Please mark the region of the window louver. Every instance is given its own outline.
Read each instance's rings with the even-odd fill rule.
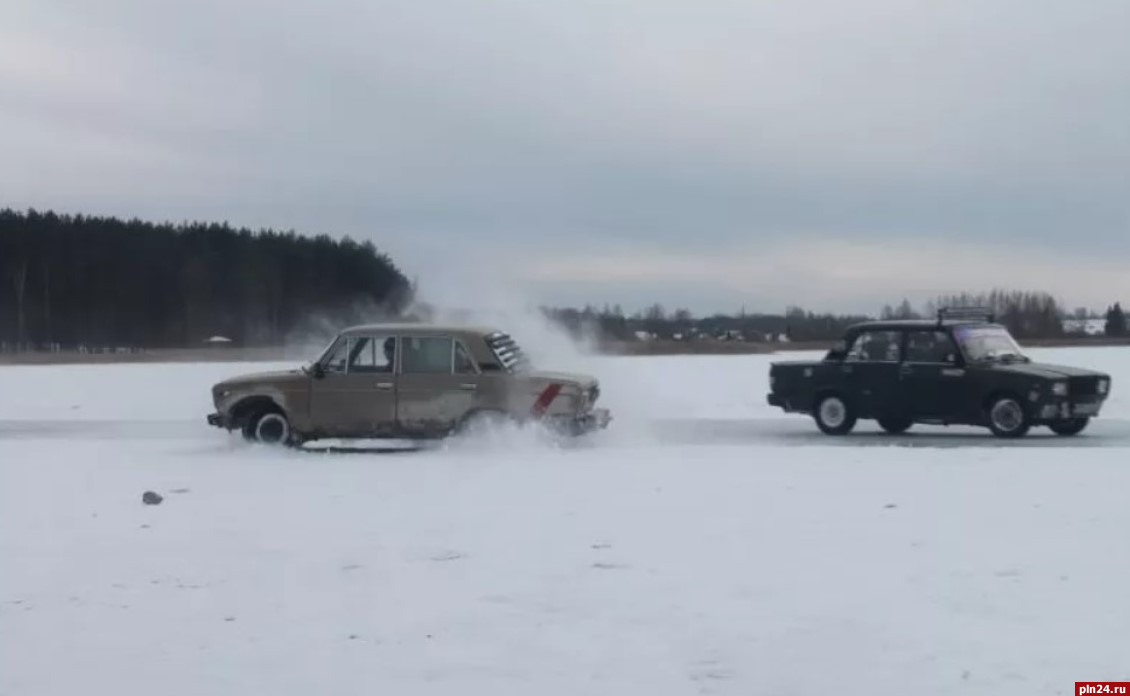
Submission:
[[[506,333],[496,332],[486,336],[487,343],[505,369],[509,372],[515,372],[527,368],[529,364],[528,359],[513,338]]]

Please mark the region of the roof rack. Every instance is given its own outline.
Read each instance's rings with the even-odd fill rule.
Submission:
[[[981,307],[944,307],[937,310],[937,320],[939,324],[946,320],[961,319],[979,319],[990,323],[995,322],[995,314],[991,308]]]

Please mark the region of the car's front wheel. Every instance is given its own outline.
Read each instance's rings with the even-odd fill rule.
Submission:
[[[1031,427],[1027,413],[1024,406],[1018,398],[1010,395],[1004,395],[993,399],[988,408],[988,424],[990,429],[996,437],[1009,438],[1019,438],[1027,434]]]
[[[1079,434],[1089,425],[1090,418],[1078,418],[1065,421],[1050,423],[1049,428],[1056,434],[1062,436],[1073,436]]]
[[[857,418],[847,401],[837,394],[828,394],[821,397],[818,401],[813,415],[818,428],[824,433],[830,435],[843,435],[851,432],[857,422]]]
[[[248,419],[242,430],[244,437],[248,440],[260,444],[275,446],[282,446],[291,444],[294,438],[291,426],[284,413],[276,410],[267,410],[255,414]]]

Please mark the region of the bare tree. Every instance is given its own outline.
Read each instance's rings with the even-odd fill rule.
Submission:
[[[24,259],[14,265],[12,271],[12,279],[16,298],[17,316],[17,344],[22,345],[26,339],[26,314],[25,310],[26,284],[28,265],[27,260]]]

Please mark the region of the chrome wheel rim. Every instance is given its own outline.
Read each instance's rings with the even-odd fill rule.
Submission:
[[[289,435],[289,426],[285,418],[279,414],[272,413],[264,416],[256,423],[255,434],[256,440],[265,444],[279,444],[285,442]]]
[[[1022,409],[1016,401],[1009,399],[1005,399],[997,402],[992,408],[991,417],[995,425],[1001,430],[1005,432],[1011,432],[1020,428],[1023,423],[1024,418]]]
[[[841,400],[834,397],[830,397],[821,402],[820,409],[820,417],[822,422],[829,427],[836,428],[842,426],[846,418],[846,408]]]

